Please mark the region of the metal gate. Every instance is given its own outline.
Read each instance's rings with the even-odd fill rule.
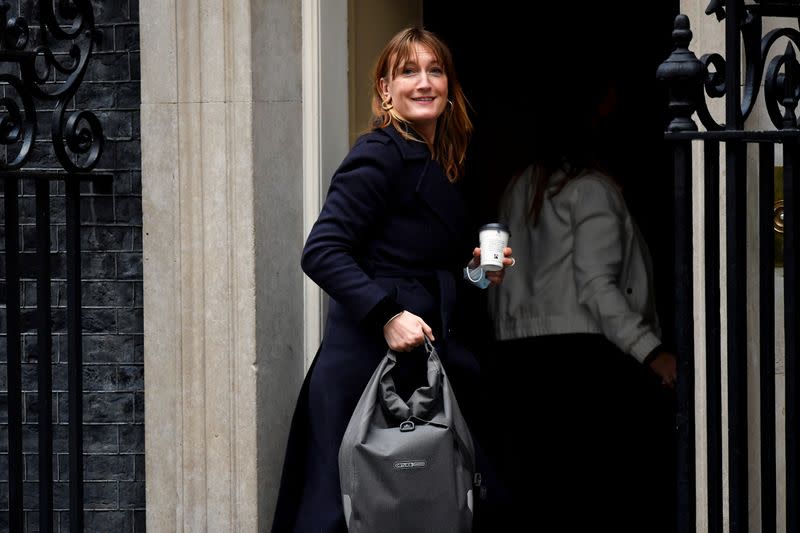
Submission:
[[[707,54],[698,59],[688,48],[692,37],[687,16],[676,16],[673,33],[674,51],[657,71],[670,90],[669,110],[672,119],[665,136],[675,151],[676,338],[679,357],[678,408],[679,531],[695,531],[697,490],[707,490],[709,533],[723,531],[723,412],[727,410],[728,514],[731,533],[749,531],[748,501],[760,498],[761,516],[755,518],[764,533],[776,532],[779,500],[776,472],[785,469],[786,532],[800,533],[800,485],[798,427],[798,368],[800,324],[800,216],[800,133],[796,111],[800,93],[800,68],[795,49],[800,47],[800,31],[790,26],[763,32],[763,23],[776,17],[790,17],[785,23],[796,24],[800,15],[798,0],[711,0],[705,13],[725,23],[725,55]],[[747,307],[758,302],[758,344],[760,435],[760,494],[749,494],[748,463],[748,330]],[[703,179],[705,248],[699,254],[705,262],[705,315],[699,317],[693,307],[693,232],[692,209],[697,206],[693,197],[692,142],[703,143]],[[776,252],[774,233],[782,230],[784,273],[784,322],[776,326],[783,331],[785,346],[785,443],[776,441],[776,329],[774,273]],[[695,385],[707,390],[707,487],[695,488]],[[747,226],[757,227],[758,294],[747,294]],[[748,147],[757,152],[758,211],[747,210]],[[774,129],[748,131],[743,125],[758,103],[763,80],[763,103]],[[694,383],[694,349],[706,353],[706,383]],[[775,203],[775,154],[783,160],[783,203]],[[709,110],[707,98],[725,98],[725,123],[717,123]],[[697,318],[704,321],[706,332],[703,346],[694,346],[694,325]],[[724,201],[719,198],[721,144],[724,149]],[[727,406],[722,405],[722,364],[727,372]],[[721,275],[724,271],[727,306],[721,310]],[[786,463],[777,465],[776,449],[785,445]],[[691,116],[696,112],[706,131],[699,131]],[[725,247],[724,265],[720,265],[720,240]],[[724,234],[721,234],[720,213],[724,209]],[[728,328],[725,340],[720,339],[723,323]]]
[[[91,0],[37,2],[34,9],[40,19],[31,29],[24,18],[14,15],[8,2],[0,2],[0,133],[0,172],[4,201],[5,297],[7,361],[9,531],[25,532],[25,510],[38,509],[38,530],[47,533],[54,531],[53,420],[53,364],[52,357],[54,321],[66,323],[67,343],[68,482],[69,531],[83,532],[83,492],[80,231],[80,184],[83,179],[111,179],[111,175],[92,172],[100,158],[104,140],[100,122],[93,113],[75,109],[74,95],[83,80],[96,37]],[[63,192],[66,259],[65,272],[57,277],[65,279],[66,313],[52,310],[53,268],[61,269],[51,240],[52,191]],[[29,498],[38,497],[38,502],[24,501],[23,426],[34,427],[38,448],[38,494],[25,494]],[[35,425],[23,422],[23,353],[37,361],[35,400],[38,414]],[[35,280],[35,312],[29,315],[21,304],[22,280]],[[26,232],[20,225],[20,202],[35,201],[35,226]],[[49,139],[39,134],[41,129],[50,129]]]

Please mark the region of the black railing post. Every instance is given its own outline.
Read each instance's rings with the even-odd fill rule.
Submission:
[[[68,439],[69,461],[69,523],[71,533],[79,533],[83,531],[83,455],[82,370],[81,300],[80,249],[80,205],[79,182],[75,175],[66,180],[66,226],[67,310],[68,377],[69,433]]]
[[[748,528],[747,421],[747,392],[746,241],[746,173],[745,169],[746,145],[733,139],[726,144],[726,243],[727,310],[728,408],[730,533],[746,533]],[[726,56],[730,59],[726,64],[725,79],[726,130],[741,130],[743,126],[740,98],[740,21],[744,13],[740,13],[740,0],[726,0],[726,29],[725,34]]]
[[[774,254],[774,223],[773,219],[774,187],[774,156],[775,144],[762,142],[759,146],[759,206],[758,227],[759,255],[759,335],[760,365],[759,372],[760,394],[761,456],[761,533],[775,533],[777,525],[776,485],[775,378],[775,329]]]
[[[678,455],[678,499],[679,533],[694,532],[696,517],[694,399],[694,342],[693,295],[692,240],[692,202],[691,198],[692,170],[691,143],[687,141],[675,142],[675,272],[676,276],[675,299],[675,323],[676,345],[678,360],[677,405]]]
[[[748,459],[747,404],[747,348],[746,281],[746,176],[745,167],[746,145],[737,139],[726,142],[726,220],[727,334],[728,402],[729,484],[730,522],[731,533],[746,533],[748,528],[748,486],[747,463]]]
[[[720,142],[715,141],[705,141],[705,175],[704,184],[705,208],[704,239],[705,249],[706,363],[706,405],[707,429],[708,521],[709,533],[723,533],[722,420],[721,349],[720,280],[720,219],[719,188],[720,184],[719,153]]]
[[[4,184],[6,279],[6,305],[7,327],[6,331],[7,353],[8,406],[9,492],[9,521],[10,531],[22,531],[24,518],[23,511],[23,464],[22,441],[22,377],[21,372],[20,283],[19,260],[18,185],[17,180],[7,180]]]
[[[39,502],[39,528],[41,533],[52,533],[53,517],[53,469],[52,378],[52,362],[51,355],[52,347],[51,324],[50,227],[49,180],[39,179],[35,182],[36,202],[36,221],[37,309],[36,314],[37,334],[38,390],[37,394],[38,416]]]
[[[675,215],[675,341],[678,360],[677,405],[677,509],[679,533],[695,532],[696,516],[694,388],[694,352],[692,218],[692,151],[691,140],[673,142],[675,168],[674,195]],[[668,85],[669,93],[669,108],[672,118],[667,128],[669,132],[692,132],[698,129],[691,117],[696,108],[696,101],[705,68],[688,47],[692,37],[688,18],[684,15],[677,15],[672,35],[675,46],[669,57],[658,67],[657,78]]]

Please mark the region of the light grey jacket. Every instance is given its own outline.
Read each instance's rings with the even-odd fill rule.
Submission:
[[[534,226],[528,213],[533,191],[531,174],[534,170],[530,167],[509,185],[502,199],[500,220],[510,227],[510,244],[517,264],[506,273],[503,283],[489,293],[489,303],[497,339],[505,340],[544,335],[574,333],[601,333],[622,350],[641,361],[660,344],[660,330],[653,297],[652,264],[647,247],[628,210],[620,191],[611,179],[597,172],[584,173],[571,180],[555,195],[549,193],[564,179],[565,173],[560,171],[551,176],[538,223]]]

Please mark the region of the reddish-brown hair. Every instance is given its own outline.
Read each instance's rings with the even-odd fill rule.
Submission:
[[[376,64],[373,75],[372,126],[378,129],[392,124],[405,138],[420,141],[419,137],[414,135],[412,126],[396,113],[382,108],[381,79],[390,80],[410,60],[414,58],[417,44],[427,48],[441,65],[448,80],[448,101],[444,111],[437,121],[435,137],[431,147],[433,158],[441,164],[449,180],[455,183],[463,174],[467,148],[473,127],[467,111],[467,102],[460,84],[456,76],[451,52],[441,39],[431,32],[418,27],[411,27],[398,32],[385,46]]]

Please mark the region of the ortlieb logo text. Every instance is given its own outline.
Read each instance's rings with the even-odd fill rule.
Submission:
[[[398,461],[394,463],[394,468],[401,470],[413,469],[424,468],[427,463],[423,460],[414,460],[412,461]]]

